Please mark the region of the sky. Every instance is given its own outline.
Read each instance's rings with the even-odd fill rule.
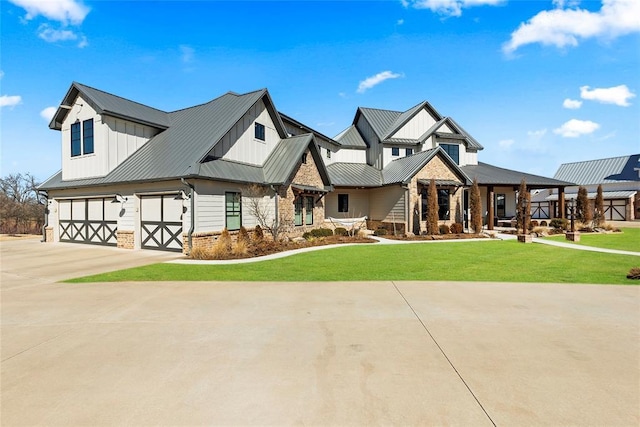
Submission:
[[[404,111],[426,99],[442,116],[450,116],[485,147],[478,155],[480,161],[506,168],[552,177],[562,163],[628,155],[640,152],[640,0],[400,0],[370,1],[220,1],[0,0],[0,159],[0,176],[29,172],[42,182],[61,167],[61,135],[47,125],[73,80],[168,112],[206,102],[229,91],[243,93],[267,87],[278,110],[326,135],[335,136],[352,123],[357,106]]]

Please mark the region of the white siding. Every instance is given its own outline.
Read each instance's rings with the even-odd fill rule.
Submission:
[[[417,153],[419,147],[414,146],[410,147],[399,147],[399,156],[392,156],[392,147],[388,146],[383,146],[383,151],[384,167],[386,167],[391,161],[405,157],[406,157],[406,149],[408,148],[413,150],[413,154]]]
[[[392,138],[404,138],[417,139],[436,123],[435,119],[424,109],[423,109],[394,134],[389,137]]]
[[[256,165],[262,165],[280,139],[273,120],[263,102],[259,101],[246,113],[222,139],[214,148],[210,154],[214,156],[234,161]],[[265,142],[255,138],[255,122],[265,125]]]
[[[129,121],[118,119],[112,117],[104,116],[103,120],[105,124],[104,132],[104,136],[108,149],[108,171],[112,170],[121,163],[154,136],[160,132],[157,129]]]
[[[343,148],[336,152],[332,153],[331,161],[335,162],[356,163],[366,164],[367,160],[367,150],[362,149],[358,150],[354,149],[345,149]],[[326,159],[325,160],[325,164],[331,164]]]
[[[328,194],[325,198],[326,202],[325,209],[325,217],[344,218],[353,218],[365,216],[369,216],[370,205],[369,204],[369,193],[367,190],[349,189],[335,189],[333,192]],[[338,194],[348,194],[348,208],[349,212],[338,212]]]
[[[405,215],[406,207],[405,198],[406,190],[399,186],[392,186],[371,190],[370,196],[370,219],[392,222],[400,222],[405,221]]]

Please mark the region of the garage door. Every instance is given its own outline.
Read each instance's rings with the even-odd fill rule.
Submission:
[[[613,199],[611,200],[606,200],[605,203],[605,212],[604,212],[606,220],[615,220],[622,221],[626,220],[626,199]]]
[[[89,199],[82,199],[60,200],[58,205],[60,234],[60,241],[76,243],[83,243],[112,246],[117,246],[117,240],[116,234],[117,226],[117,219],[120,203],[111,203],[112,198],[91,198]]]
[[[183,247],[182,236],[182,224],[183,202],[181,197],[176,197],[176,194],[166,194],[164,195],[141,196],[141,247],[145,249],[151,249],[181,252]]]

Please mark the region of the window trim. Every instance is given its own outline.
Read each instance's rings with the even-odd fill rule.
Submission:
[[[94,141],[94,125],[93,118],[82,121],[82,154],[85,155],[90,154],[94,154],[95,150]],[[87,124],[90,124],[90,134],[91,135],[87,136]],[[89,144],[89,139],[90,141],[91,152],[86,149]]]
[[[438,214],[438,220],[450,220],[451,191],[447,188],[437,188]],[[445,206],[444,204],[441,204],[441,197],[445,191],[446,192],[446,210],[442,216],[441,211]]]
[[[455,162],[459,165],[460,163],[460,146],[461,145],[457,144],[439,143],[439,145],[451,158]],[[449,147],[457,147],[457,153],[456,158],[450,153]]]
[[[242,197],[240,192],[227,191],[225,194],[225,227],[228,231],[232,231],[239,230],[242,226]],[[229,216],[235,217],[237,215],[239,219],[239,224],[238,228],[229,228]],[[228,196],[237,197],[237,202],[238,208],[236,211],[235,207],[236,201],[232,201],[232,210],[229,210]]]
[[[304,205],[305,213],[305,225],[313,225],[313,212],[315,205],[315,198],[312,196],[306,196],[305,199],[305,207]]]
[[[294,203],[294,226],[300,226],[304,225],[303,213],[304,205],[303,196],[299,196],[295,198]]]
[[[264,125],[260,123],[256,122],[255,121],[254,130],[254,135],[255,139],[262,141],[266,141],[266,129]]]
[[[394,157],[399,157],[400,155],[400,151],[399,147],[391,147],[391,155]]]
[[[409,156],[414,154],[413,149],[414,148],[406,148],[405,151],[405,157]]]
[[[343,194],[338,194],[338,212],[341,213],[348,213],[349,211],[349,194],[347,193],[341,193]]]
[[[71,157],[77,157],[82,155],[82,139],[81,124],[78,120],[77,122],[71,124],[70,133],[70,153]],[[73,149],[75,145],[75,150]]]

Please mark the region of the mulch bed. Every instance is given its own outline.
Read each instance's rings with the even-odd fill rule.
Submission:
[[[454,234],[432,235],[419,235],[408,237],[410,236],[401,236],[385,235],[379,237],[387,238],[392,240],[413,241],[445,240],[475,239],[478,238],[489,238],[485,235],[481,234],[461,233],[463,234]]]

